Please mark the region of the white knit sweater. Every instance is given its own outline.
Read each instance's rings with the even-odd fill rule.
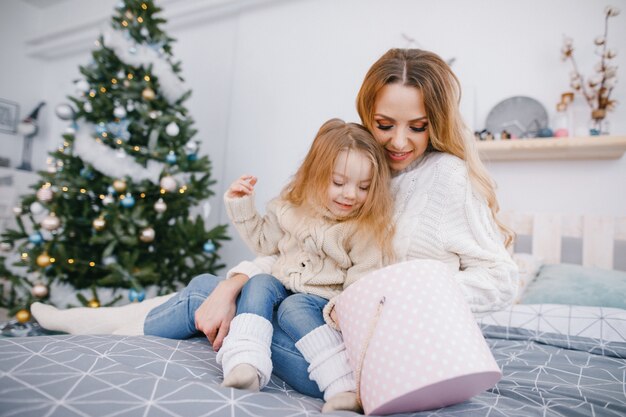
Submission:
[[[447,153],[432,152],[424,155],[405,170],[396,174],[392,181],[392,189],[395,196],[395,208],[396,234],[393,242],[397,262],[415,259],[435,259],[444,262],[454,274],[473,312],[478,313],[505,308],[513,299],[517,289],[517,267],[504,246],[502,238],[484,198],[473,192],[464,161]],[[250,276],[270,270],[273,258],[258,258],[253,262],[244,261],[229,271],[228,276],[238,272]]]

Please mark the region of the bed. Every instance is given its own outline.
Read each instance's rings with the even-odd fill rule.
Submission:
[[[614,270],[616,242],[626,241],[626,218],[509,214],[506,221],[521,235],[530,235],[528,254],[514,254],[522,272],[521,293],[533,295],[540,302],[526,303],[524,295],[509,309],[477,318],[484,336],[504,376],[496,386],[463,403],[436,410],[400,415],[405,416],[626,416],[626,308],[618,303],[625,303],[626,272]],[[207,341],[201,337],[183,341],[144,336],[76,336],[57,334],[32,337],[0,337],[0,416],[311,416],[320,414],[322,401],[298,393],[275,376],[262,392],[255,393],[219,387],[222,375]],[[562,291],[564,299],[540,299],[541,295],[555,295],[560,285],[567,290],[567,280],[573,273],[580,285],[594,288],[578,306],[567,303],[568,291]],[[561,259],[562,239],[582,238],[581,265],[571,265]],[[355,413],[341,412],[327,416],[347,416]]]

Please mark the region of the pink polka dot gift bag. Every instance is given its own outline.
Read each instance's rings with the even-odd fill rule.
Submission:
[[[346,289],[339,297],[335,307],[347,350],[357,381],[357,392],[366,414],[381,415],[434,409],[462,402],[494,385],[502,375],[459,287],[445,264],[431,260],[414,260],[392,265],[369,274]]]

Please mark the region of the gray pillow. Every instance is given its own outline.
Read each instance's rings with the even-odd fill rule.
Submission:
[[[521,304],[562,304],[590,306],[612,307],[626,309],[626,272],[614,270],[609,270],[570,264],[550,264],[542,266],[536,279],[527,288],[521,299]]]

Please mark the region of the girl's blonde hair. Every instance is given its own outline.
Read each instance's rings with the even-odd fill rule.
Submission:
[[[460,82],[447,63],[434,53],[417,49],[391,49],[372,65],[365,77],[357,98],[357,109],[362,122],[372,132],[374,128],[374,119],[375,103],[379,92],[385,85],[397,83],[404,86],[415,87],[421,91],[428,120],[429,142],[428,149],[452,154],[466,161],[470,180],[475,190],[486,199],[495,221],[504,236],[506,246],[512,243],[514,236],[513,231],[497,219],[499,208],[495,193],[495,184],[479,157],[475,144],[474,136],[462,119],[459,108],[461,93]]]
[[[321,126],[302,164],[281,194],[282,198],[299,207],[327,207],[328,190],[332,182],[336,159],[342,151],[358,152],[367,157],[372,165],[372,178],[364,205],[348,220],[354,222],[356,234],[369,233],[375,240],[388,260],[393,260],[392,236],[394,231],[393,220],[393,200],[390,189],[390,173],[383,149],[365,127],[355,123],[347,123],[339,119],[331,119]]]

